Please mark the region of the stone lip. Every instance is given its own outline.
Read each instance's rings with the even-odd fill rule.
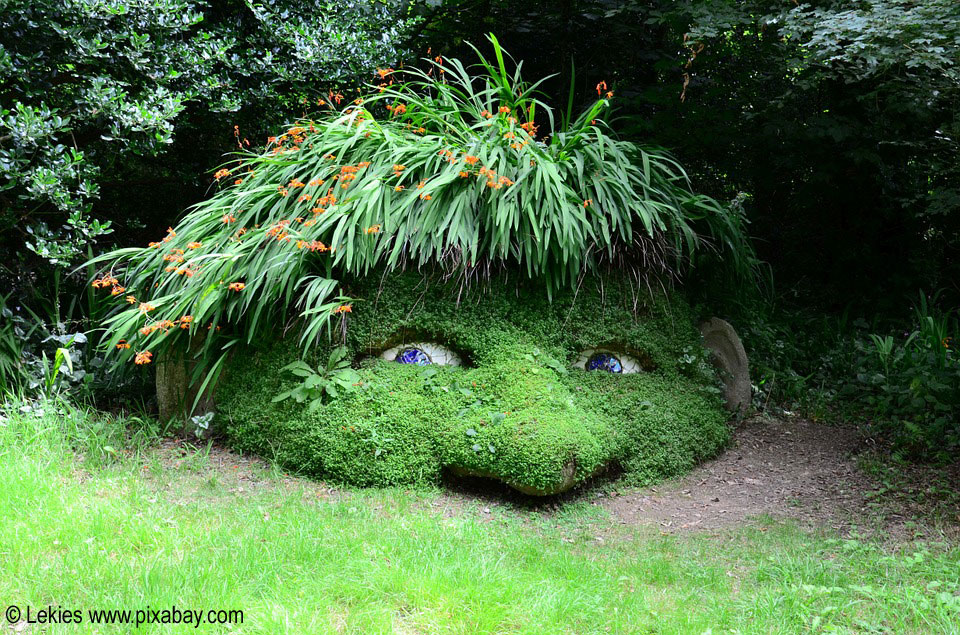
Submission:
[[[742,415],[751,406],[752,386],[749,374],[749,362],[741,341],[732,325],[720,318],[714,317],[700,325],[704,346],[711,351],[713,364],[719,369],[724,386],[724,397],[728,410]]]
[[[572,459],[564,465],[562,472],[562,480],[555,486],[545,489],[541,489],[508,480],[499,475],[491,472],[453,465],[448,467],[452,473],[461,476],[488,478],[499,480],[514,489],[526,495],[542,497],[551,496],[563,493],[573,488],[576,483],[576,461]]]

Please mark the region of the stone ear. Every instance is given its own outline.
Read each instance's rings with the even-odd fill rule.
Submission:
[[[714,317],[700,325],[704,346],[711,351],[712,361],[720,372],[724,387],[724,396],[727,408],[734,413],[742,414],[751,406],[752,388],[747,355],[741,341],[733,327],[723,319]]]

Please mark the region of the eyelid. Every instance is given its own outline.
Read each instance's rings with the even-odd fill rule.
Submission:
[[[392,347],[383,351],[380,356],[383,360],[394,361],[398,354],[406,349],[415,348],[420,350],[427,354],[433,364],[445,366],[461,366],[463,362],[460,356],[450,348],[434,342],[409,342]]]
[[[614,356],[620,361],[622,368],[622,374],[631,374],[643,372],[644,368],[640,361],[631,355],[607,348],[593,348],[582,351],[573,365],[574,368],[586,370],[586,365],[592,356],[601,353],[607,353]]]

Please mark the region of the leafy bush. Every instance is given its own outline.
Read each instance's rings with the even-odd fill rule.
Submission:
[[[102,181],[120,180],[138,160],[167,150],[177,134],[190,135],[191,141],[180,146],[182,156],[195,152],[195,139],[220,123],[225,113],[249,112],[253,117],[293,112],[304,98],[313,99],[396,58],[412,22],[402,3],[338,3],[334,12],[307,0],[256,2],[188,0],[5,0],[0,13],[0,190],[4,191],[0,212],[1,248],[11,255],[25,247],[47,262],[59,266],[78,258],[88,242],[111,231],[110,223],[94,218],[93,202],[100,197]],[[142,176],[154,178],[147,167]]]
[[[960,324],[954,312],[940,312],[922,293],[914,311],[915,329],[902,337],[871,335],[870,344],[862,346],[862,370],[857,375],[857,383],[850,386],[847,393],[856,397],[865,404],[876,429],[891,436],[900,449],[914,456],[949,460],[960,448],[960,359],[955,352],[960,337]]]
[[[565,484],[582,482],[607,465],[620,465],[633,483],[647,483],[686,472],[724,445],[729,435],[719,396],[688,307],[679,299],[654,298],[636,306],[630,284],[612,278],[585,282],[577,294],[564,291],[550,303],[545,293],[502,282],[461,295],[457,284],[405,273],[350,283],[351,293],[363,298],[345,320],[345,345],[356,366],[356,386],[314,409],[273,397],[299,385],[281,370],[298,354],[294,336],[278,341],[279,333],[258,343],[255,354],[236,355],[217,390],[218,417],[231,445],[272,458],[287,467],[318,477],[362,486],[435,482],[445,466],[497,478],[528,492],[550,492]],[[379,352],[403,341],[431,341],[450,347],[466,361],[462,367],[410,365],[379,359]],[[618,375],[570,368],[580,352],[604,344],[646,359],[647,372]],[[699,363],[683,363],[684,355],[699,350]],[[322,359],[330,347],[322,347],[315,357]]]
[[[94,283],[131,303],[106,321],[117,360],[144,363],[202,329],[225,330],[219,337],[206,338],[199,373],[210,368],[215,379],[227,350],[239,343],[253,343],[293,317],[302,318],[301,343],[309,347],[338,311],[350,310],[349,299],[337,292],[341,273],[363,274],[381,266],[390,270],[410,264],[441,264],[448,273],[470,280],[500,268],[519,270],[554,292],[605,265],[639,278],[651,274],[675,275],[710,241],[736,264],[748,266],[751,256],[738,213],[691,192],[682,169],[662,152],[612,138],[599,118],[609,105],[605,94],[576,120],[566,116],[561,123],[517,72],[509,74],[499,47],[495,66],[482,59],[478,72],[466,69],[457,59],[435,58],[429,71],[382,72],[380,90],[316,121],[302,121],[271,141],[265,153],[247,153],[215,175],[223,186],[215,196],[191,209],[183,221],[150,247],[120,249],[96,261],[111,263],[112,270]]]

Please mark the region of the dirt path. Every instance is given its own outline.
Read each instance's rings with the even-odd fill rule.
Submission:
[[[853,428],[822,425],[798,418],[768,419],[756,417],[737,426],[732,446],[715,460],[705,463],[679,481],[607,497],[600,503],[625,524],[658,524],[662,531],[715,530],[745,524],[763,516],[792,519],[809,528],[832,528],[845,535],[855,530],[862,535],[875,535],[894,540],[908,540],[915,537],[957,537],[960,533],[960,510],[952,493],[960,492],[960,470],[937,470],[915,467],[896,472],[895,484],[887,477],[868,474],[857,466],[871,453]]]
[[[618,489],[617,481],[593,483],[555,499],[532,499],[490,479],[448,479],[443,495],[433,504],[455,515],[479,509],[484,516],[500,505],[520,512],[553,515],[567,502],[586,501],[602,507],[623,524],[656,526],[662,532],[713,531],[756,523],[759,518],[792,519],[808,529],[833,529],[846,536],[852,533],[900,542],[916,538],[960,541],[960,462],[945,470],[907,464],[892,465],[884,453],[873,451],[854,428],[814,423],[797,417],[777,418],[755,417],[737,425],[730,448],[681,479],[642,489]],[[241,456],[216,443],[198,464],[195,446],[170,438],[160,448],[161,463],[165,469],[196,471],[203,480],[215,473],[231,494],[241,494],[278,486],[295,488],[306,485],[313,496],[324,498],[349,498],[350,490],[287,475],[278,481],[268,477],[270,464],[253,456]]]

